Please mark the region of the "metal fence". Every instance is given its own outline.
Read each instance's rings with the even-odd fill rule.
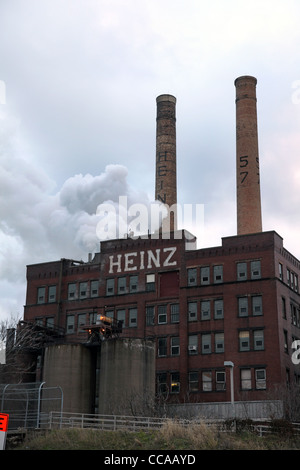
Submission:
[[[44,425],[49,429],[66,428],[97,429],[95,430],[114,431],[120,430],[135,431],[146,431],[155,429],[159,429],[165,424],[169,422],[173,422],[185,427],[204,424],[209,427],[213,427],[220,432],[236,432],[240,426],[248,430],[256,433],[261,436],[268,433],[275,432],[280,432],[280,419],[276,427],[276,421],[268,420],[251,420],[243,424],[243,420],[205,419],[194,419],[190,420],[186,419],[159,418],[151,417],[139,417],[116,415],[100,415],[73,413],[65,413],[50,412],[48,418],[48,423],[45,419]],[[300,423],[290,423],[284,430],[288,429],[295,434],[300,434]],[[286,426],[288,423],[281,423]]]
[[[103,430],[120,430],[125,429],[130,431],[141,430],[147,430],[160,428],[166,421],[166,418],[144,417],[127,416],[117,415],[84,414],[76,413],[69,413],[65,412],[61,413],[53,412],[49,413],[48,425],[49,429],[58,428],[87,428]]]
[[[0,384],[0,412],[9,414],[8,430],[13,430],[21,428],[30,429],[35,429],[44,426],[44,421],[48,422],[49,416],[48,409],[61,412],[63,408],[63,394],[60,387],[45,387],[45,382],[35,383],[7,384]]]

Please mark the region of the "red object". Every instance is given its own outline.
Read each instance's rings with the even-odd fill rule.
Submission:
[[[9,416],[9,414],[6,414],[0,413],[0,431],[5,432],[7,432]]]

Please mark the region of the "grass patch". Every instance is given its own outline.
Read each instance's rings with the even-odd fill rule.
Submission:
[[[294,436],[275,433],[261,437],[254,433],[247,430],[236,433],[232,432],[220,432],[214,427],[209,427],[204,423],[196,423],[186,427],[174,420],[167,420],[160,429],[151,431],[141,431],[135,432],[123,430],[115,431],[105,431],[79,428],[38,431],[27,434],[23,442],[12,448],[16,450],[277,450],[300,449],[300,436]],[[8,439],[6,449],[11,448]]]

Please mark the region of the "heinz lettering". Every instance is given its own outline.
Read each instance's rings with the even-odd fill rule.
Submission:
[[[178,247],[167,247],[167,248],[152,250],[113,255],[109,256],[109,272],[110,274],[123,272],[127,272],[140,270],[164,267],[177,266],[177,261],[173,259],[175,254]]]

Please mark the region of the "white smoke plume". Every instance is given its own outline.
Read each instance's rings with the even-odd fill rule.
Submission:
[[[22,153],[23,146],[18,139],[18,123],[11,117],[0,115],[0,317],[6,314],[15,314],[17,309],[22,316],[25,301],[26,279],[26,265],[66,258],[87,260],[88,253],[100,251],[100,239],[96,229],[100,219],[96,208],[103,203],[109,203],[118,210],[118,201],[120,196],[127,196],[128,207],[136,202],[148,206],[152,203],[146,193],[136,192],[127,182],[127,169],[120,165],[108,165],[99,176],[77,174],[67,179],[58,191],[54,190],[55,184],[42,169],[32,163],[32,159],[27,158]],[[126,214],[123,214],[124,220],[122,226],[126,226]]]

